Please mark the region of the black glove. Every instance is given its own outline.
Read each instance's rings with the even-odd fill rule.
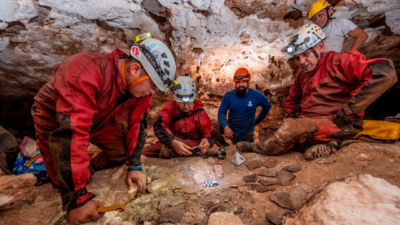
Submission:
[[[341,109],[336,115],[337,116],[333,119],[333,123],[342,130],[346,132],[351,132],[351,116],[346,115]]]
[[[352,133],[358,133],[358,132],[362,131],[362,119],[358,118],[356,114],[352,112],[350,108],[346,105],[338,112],[337,112],[336,116],[333,120],[333,123],[339,127],[342,131]]]

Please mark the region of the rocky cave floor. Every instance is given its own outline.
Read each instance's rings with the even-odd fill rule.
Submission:
[[[126,188],[124,167],[109,169],[97,172],[93,176],[88,189],[96,194],[98,199],[106,205],[119,204],[127,204],[124,212],[108,212],[103,219],[93,224],[149,224],[268,224],[313,224],[301,217],[302,208],[308,207],[320,198],[324,188],[331,183],[350,183],[341,178],[359,179],[359,174],[371,174],[370,179],[381,178],[387,181],[389,186],[398,190],[400,186],[400,143],[390,144],[359,142],[357,141],[343,148],[333,155],[326,159],[312,161],[306,160],[303,153],[293,151],[283,155],[270,157],[252,153],[242,153],[246,161],[239,166],[233,164],[232,159],[237,150],[233,145],[228,147],[226,159],[191,157],[166,160],[141,156],[145,174],[152,176],[150,193],[136,196],[136,189],[128,192]],[[41,186],[37,186],[23,202],[15,203],[12,208],[0,212],[0,224],[67,224],[61,209],[59,196],[48,182]],[[379,184],[372,179],[372,184],[363,184],[360,188],[375,189],[382,189],[381,192],[387,192],[386,188],[372,187]],[[218,185],[214,187],[204,187],[203,182],[209,180],[218,181]],[[394,198],[394,209],[400,210],[400,196]],[[280,170],[287,165],[298,165],[289,167],[290,174]],[[208,222],[203,219],[208,217],[207,211],[211,213]],[[380,194],[372,193],[366,195],[374,195],[378,199]],[[265,188],[259,181],[264,180]],[[223,169],[223,176],[221,172],[221,165]],[[342,191],[346,192],[346,185]],[[244,181],[245,175],[248,182]],[[399,213],[392,218],[398,217]]]

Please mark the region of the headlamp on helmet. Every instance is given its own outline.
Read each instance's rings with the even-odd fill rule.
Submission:
[[[321,28],[314,24],[308,24],[301,27],[297,30],[295,31],[290,40],[291,40],[289,44],[285,47],[284,52],[291,55],[295,55],[303,52],[307,50],[307,49],[311,49],[315,46],[320,42],[325,40],[326,36],[324,32],[323,32]]]
[[[181,101],[178,102],[191,102],[194,100],[191,101],[191,99],[192,99],[196,96],[193,94],[189,95],[185,95],[183,96],[179,94],[175,94],[176,98],[180,99]]]
[[[296,47],[292,44],[290,44],[285,48],[284,52],[288,54],[293,55],[295,51]]]
[[[179,89],[176,89],[173,93],[174,99],[178,102],[192,102],[195,100],[196,94],[196,87],[194,82],[192,78],[188,76],[180,76],[172,83],[176,85],[175,87],[179,87]]]
[[[240,68],[237,70],[236,71],[234,75],[234,82],[237,82],[242,80],[247,81],[250,79],[250,75],[247,69],[245,68]]]

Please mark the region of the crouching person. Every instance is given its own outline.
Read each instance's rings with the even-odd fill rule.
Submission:
[[[101,202],[93,200],[96,196],[86,189],[94,170],[99,170],[124,164],[128,166],[127,181],[130,190],[135,182],[139,193],[143,193],[146,189],[146,176],[141,171],[140,155],[146,136],[147,118],[151,103],[151,98],[157,88],[165,92],[175,79],[176,65],[172,53],[164,43],[156,39],[149,38],[134,44],[131,48],[129,56],[119,49],[115,49],[110,53],[103,54],[92,52],[82,52],[68,58],[56,66],[54,78],[42,87],[35,97],[32,112],[38,144],[51,180],[61,195],[63,209],[67,211],[66,216],[68,224],[78,224],[96,221],[104,215],[95,210],[103,206]],[[97,156],[90,157],[88,150],[89,141],[99,147],[102,151]],[[162,55],[162,63],[155,62],[154,58]],[[168,75],[163,71],[169,71]]]
[[[213,140],[211,136],[212,127],[210,118],[204,109],[201,101],[196,99],[196,87],[192,78],[185,76],[177,77],[177,81],[181,84],[181,88],[173,94],[175,101],[171,101],[164,106],[153,127],[155,135],[159,140],[149,149],[143,152],[141,154],[149,157],[172,158],[182,156],[191,156],[196,154],[195,150],[199,150],[203,153],[205,153],[207,149],[213,146]]]

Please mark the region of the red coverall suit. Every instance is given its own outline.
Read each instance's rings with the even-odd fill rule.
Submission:
[[[301,72],[298,76],[290,90],[289,95],[286,99],[285,108],[286,112],[290,117],[294,117],[294,113],[299,114],[299,118],[288,118],[284,119],[282,126],[271,136],[264,140],[260,137],[261,143],[257,143],[253,151],[268,155],[278,154],[282,154],[295,145],[301,143],[305,143],[312,144],[351,137],[362,130],[362,118],[366,107],[374,101],[397,81],[395,70],[392,61],[385,59],[380,59],[366,60],[365,56],[356,51],[351,51],[343,53],[338,53],[331,51],[324,54],[320,59],[314,71],[309,73]],[[352,115],[358,122],[353,124],[354,127],[353,132],[345,132],[333,123],[333,119],[343,106],[349,108]]]
[[[73,55],[55,67],[55,78],[43,86],[34,98],[35,101],[32,110],[38,144],[43,156],[50,178],[57,187],[61,195],[64,210],[69,210],[80,207],[95,196],[85,189],[90,180],[91,173],[89,169],[90,165],[96,170],[126,162],[130,166],[136,166],[141,165],[140,156],[147,135],[146,130],[151,97],[135,98],[124,89],[118,66],[118,59],[128,57],[125,53],[118,49],[114,49],[111,53],[105,54],[86,52]],[[103,151],[89,160],[89,153],[87,149],[89,141],[98,146]]]
[[[182,112],[178,107],[178,103],[176,101],[172,101],[166,104],[158,116],[158,119],[153,126],[154,132],[159,141],[149,149],[141,153],[144,155],[150,157],[159,157],[162,144],[173,150],[172,143],[173,139],[178,139],[187,145],[193,147],[200,144],[201,139],[207,138],[210,143],[210,147],[212,147],[213,143],[211,136],[212,127],[210,118],[204,109],[201,101],[196,99],[192,110],[187,113]],[[178,157],[175,153],[173,157]]]

